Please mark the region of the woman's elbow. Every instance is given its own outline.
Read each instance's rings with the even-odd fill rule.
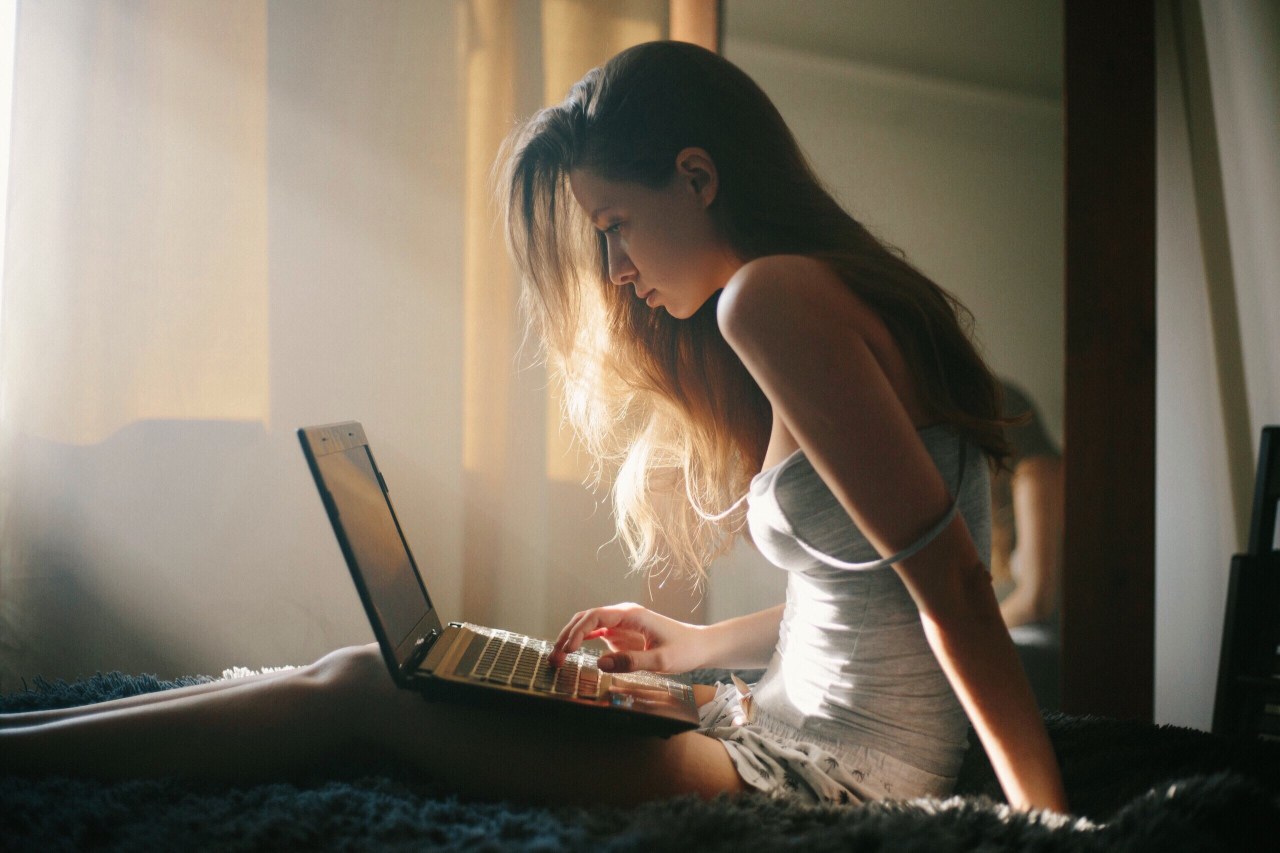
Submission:
[[[945,582],[921,604],[921,616],[944,631],[962,630],[987,623],[997,624],[1003,627],[1004,623],[989,573],[982,563],[976,562],[971,566],[950,571]]]

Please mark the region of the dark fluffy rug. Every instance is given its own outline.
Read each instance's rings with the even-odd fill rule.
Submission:
[[[1056,851],[1273,850],[1280,838],[1280,745],[1255,741],[1232,741],[1192,730],[1055,714],[1045,717],[1060,760],[1075,819],[1011,813],[979,746],[972,748],[961,773],[957,795],[944,801],[887,802],[852,808],[807,808],[750,796],[703,802],[682,798],[631,809],[553,809],[464,801],[394,774],[347,780],[318,779],[308,783],[231,786],[173,780],[134,781],[110,784],[67,778],[25,779],[3,773],[0,754],[0,850],[162,849],[211,850],[576,850],[637,851],[685,849],[910,851],[1015,850]],[[81,704],[207,680],[186,678],[176,683],[110,673],[70,684],[38,682],[33,689],[0,698],[0,711],[9,712]]]

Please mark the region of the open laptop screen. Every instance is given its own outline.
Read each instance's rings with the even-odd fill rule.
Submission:
[[[337,516],[336,522],[359,569],[369,601],[375,611],[387,638],[398,650],[411,632],[415,631],[432,607],[413,567],[410,555],[366,445],[360,445],[316,456],[315,461]]]

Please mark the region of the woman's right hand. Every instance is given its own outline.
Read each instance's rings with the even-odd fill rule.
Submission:
[[[583,611],[574,615],[560,633],[549,656],[552,667],[560,666],[567,655],[578,650],[586,640],[601,639],[610,650],[599,658],[598,665],[602,671],[620,673],[642,670],[656,672],[684,672],[703,665],[701,635],[704,627],[678,621],[654,612],[636,603],[624,603]]]

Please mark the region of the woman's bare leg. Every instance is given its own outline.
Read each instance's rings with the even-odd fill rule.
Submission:
[[[312,743],[318,755],[335,756],[330,743],[316,742],[336,730],[315,716],[320,704],[308,700],[316,691],[313,677],[233,680],[221,688],[157,701],[130,704],[41,724],[0,729],[0,762],[17,772],[37,772],[110,778],[147,777],[171,775],[246,781],[285,777],[309,765],[304,759]]]
[[[249,675],[147,693],[84,705],[65,708],[0,714],[0,729],[41,724],[143,705],[172,701],[189,696],[213,692],[250,681],[259,681],[283,675],[286,671],[277,671]]]
[[[426,725],[398,743],[379,745],[407,762],[430,771],[442,768],[451,790],[472,796],[551,804],[630,804],[690,793],[705,797],[747,791],[721,742],[693,731],[665,738],[602,732],[547,718],[521,718],[506,711],[447,703],[427,703],[417,695],[401,690],[389,701],[398,707],[392,714],[404,720],[426,719]]]
[[[339,651],[309,667],[266,678],[240,680],[220,689],[186,694],[171,701],[143,703],[47,723],[0,730],[0,762],[18,772],[64,773],[112,778],[171,775],[246,781],[282,778],[335,765],[360,768],[368,760],[392,760],[409,764],[463,794],[560,803],[631,802],[688,792],[710,795],[744,788],[721,744],[694,732],[665,739],[596,734],[553,721],[423,700],[419,695],[395,688],[375,647]]]

